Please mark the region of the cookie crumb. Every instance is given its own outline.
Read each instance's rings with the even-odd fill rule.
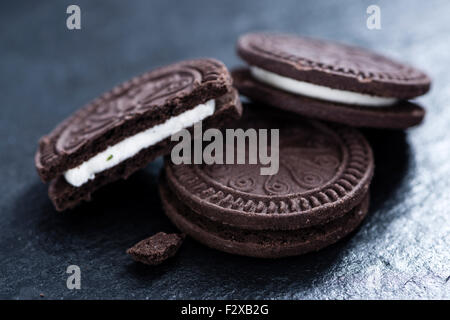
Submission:
[[[169,258],[175,255],[179,248],[183,242],[185,235],[173,233],[174,234],[167,234],[163,232],[160,232],[152,236],[139,242],[125,252],[130,255],[135,261],[143,263],[149,265],[156,265],[160,264]]]

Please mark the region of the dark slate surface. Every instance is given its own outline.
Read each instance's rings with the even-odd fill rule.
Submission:
[[[446,1],[218,1],[111,1],[99,2],[79,1],[2,1],[0,13],[0,84],[2,100],[0,111],[0,298],[35,299],[132,298],[146,299],[199,298],[285,298],[289,299],[410,298],[450,298],[450,213],[450,137],[448,132],[450,117],[450,57],[450,3]],[[174,230],[163,214],[156,188],[156,177],[162,161],[156,162],[126,181],[110,186],[96,195],[94,202],[70,213],[56,214],[46,195],[46,186],[40,182],[34,168],[33,159],[37,139],[78,107],[119,82],[153,67],[190,57],[208,56],[217,57],[231,67],[240,63],[234,53],[235,39],[243,32],[263,29],[293,32],[333,39],[374,48],[381,52],[410,62],[428,71],[434,80],[433,90],[420,100],[429,110],[424,124],[405,133],[366,131],[374,147],[377,167],[372,192],[371,212],[359,230],[351,237],[323,251],[300,257],[271,261],[232,256],[209,249],[191,240],[186,241],[177,258],[159,267],[147,267],[133,263],[124,250],[143,238],[162,230]],[[82,30],[71,32],[65,28],[66,6],[75,2],[82,8]],[[365,25],[365,8],[372,3],[378,3],[382,10],[382,31],[369,31]],[[66,287],[66,267],[72,264],[80,266],[82,271],[81,290],[70,291]]]

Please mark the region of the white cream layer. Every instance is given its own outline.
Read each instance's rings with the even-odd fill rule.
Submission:
[[[292,93],[328,101],[347,104],[369,106],[387,106],[396,103],[399,99],[388,97],[382,97],[342,90],[334,89],[327,87],[305,82],[282,76],[277,74],[251,65],[250,70],[253,77],[262,82],[282,90]]]
[[[67,182],[73,186],[78,187],[95,178],[95,174],[99,173],[116,165],[127,159],[131,158],[143,149],[147,148],[161,141],[183,129],[189,127],[213,114],[215,110],[215,100],[212,99],[191,109],[176,116],[170,118],[163,123],[150,128],[125,139],[101,152],[76,167],[65,172],[64,176]]]

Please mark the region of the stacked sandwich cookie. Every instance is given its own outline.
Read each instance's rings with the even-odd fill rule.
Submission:
[[[318,250],[339,240],[357,227],[368,211],[369,187],[373,171],[373,158],[371,149],[364,137],[354,129],[339,125],[328,125],[308,119],[270,112],[261,106],[245,107],[244,115],[235,128],[269,129],[279,127],[279,171],[273,175],[260,175],[260,164],[174,165],[169,157],[165,159],[165,166],[160,183],[160,193],[166,214],[180,230],[208,246],[230,253],[256,257],[273,258],[296,255]]]
[[[49,196],[57,210],[61,211],[75,206],[84,200],[89,200],[93,192],[104,185],[119,179],[127,177],[159,156],[170,153],[172,144],[170,136],[182,129],[192,127],[196,122],[204,120],[204,127],[218,127],[241,117],[242,109],[236,90],[232,87],[229,73],[222,63],[213,59],[199,59],[181,62],[154,70],[132,79],[114,88],[78,111],[64,121],[49,134],[41,138],[35,158],[35,162],[39,175],[45,183],[50,181]]]
[[[424,108],[408,100],[426,93],[430,87],[430,79],[426,74],[417,69],[364,49],[331,42],[292,35],[269,33],[251,33],[242,36],[238,41],[237,50],[240,57],[250,66],[232,71],[234,82],[240,93],[253,100],[308,117],[360,127],[403,129],[419,124],[423,119],[425,113]]]

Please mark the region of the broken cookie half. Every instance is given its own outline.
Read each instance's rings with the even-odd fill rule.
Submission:
[[[58,211],[74,207],[84,200],[89,200],[93,192],[103,186],[116,180],[126,178],[158,157],[169,153],[175,143],[169,137],[183,129],[191,129],[196,122],[203,121],[204,128],[221,127],[240,118],[242,109],[237,92],[233,87],[230,75],[223,63],[214,59],[198,59],[184,61],[153,70],[119,85],[76,112],[60,124],[50,133],[40,139],[35,161],[37,170],[43,182],[51,182],[49,189],[49,196]]]

